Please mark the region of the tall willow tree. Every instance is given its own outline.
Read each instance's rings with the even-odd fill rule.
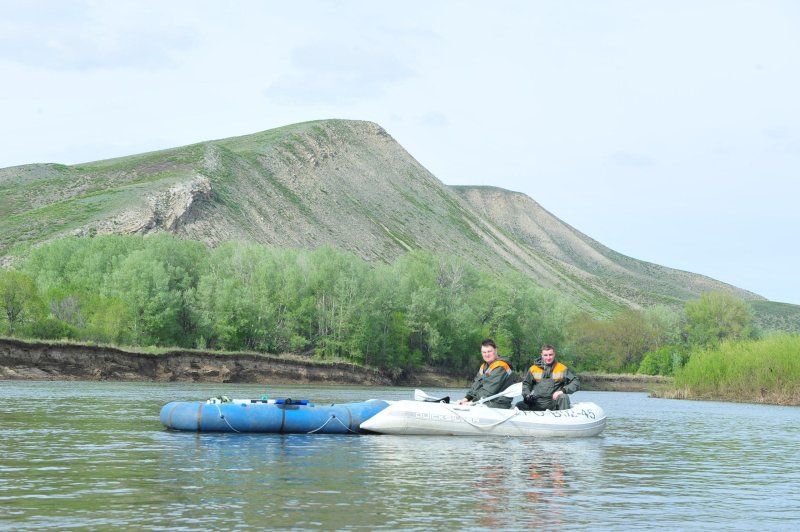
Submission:
[[[349,356],[363,361],[363,342],[361,336],[364,329],[363,321],[366,317],[367,300],[370,296],[367,291],[370,279],[370,272],[365,262],[350,253],[345,253],[329,248],[321,248],[311,255],[308,279],[308,291],[315,303],[316,328],[313,332],[312,338],[316,346],[317,355],[323,358]]]
[[[578,315],[571,326],[572,336],[571,340],[575,348],[577,368],[581,370],[592,369],[614,372],[636,372],[646,353],[658,349],[669,336],[661,327],[668,322],[665,317],[651,316],[644,311],[633,309],[624,309],[608,319],[596,318],[587,314]]]
[[[716,291],[702,293],[699,299],[687,302],[685,306],[686,321],[685,332],[690,345],[705,346],[711,346],[727,339],[736,340],[755,336],[752,313],[747,303],[728,293]]]
[[[279,327],[282,317],[281,297],[276,297],[282,279],[293,278],[290,272],[280,266],[273,250],[259,246],[227,244],[216,249],[210,256],[207,270],[198,282],[196,307],[199,318],[199,328],[204,341],[210,348],[260,350],[274,352],[279,351],[286,345],[286,331]],[[294,297],[302,297],[301,293]]]
[[[123,258],[117,258],[114,269],[106,277],[101,292],[102,296],[122,301],[132,318],[131,327],[133,342],[137,345],[169,345],[193,347],[196,321],[193,312],[193,300],[199,276],[206,263],[207,250],[198,242],[183,241],[164,235],[155,235],[147,239],[147,245],[132,251]]]
[[[41,313],[41,304],[35,282],[27,275],[19,272],[0,270],[0,325],[7,334],[14,335],[39,317]]]

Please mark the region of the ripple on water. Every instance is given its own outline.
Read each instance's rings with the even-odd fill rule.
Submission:
[[[800,471],[791,452],[800,436],[798,408],[650,399],[644,394],[578,392],[579,398],[603,405],[610,419],[602,437],[574,440],[532,440],[508,438],[294,435],[193,434],[164,431],[157,419],[161,405],[173,399],[197,400],[216,395],[251,397],[263,395],[264,385],[173,385],[133,383],[0,383],[4,445],[0,463],[0,527],[38,527],[187,529],[249,527],[349,529],[501,529],[542,526],[576,529],[686,529],[714,524],[715,528],[754,529],[766,524],[787,529],[800,519]],[[410,396],[412,389],[311,388],[270,390],[272,397],[282,393],[342,402],[381,396],[396,398]],[[429,390],[453,397],[464,390]]]

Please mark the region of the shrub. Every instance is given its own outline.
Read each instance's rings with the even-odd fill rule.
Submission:
[[[655,375],[663,375],[668,376],[672,375],[684,365],[688,357],[685,347],[677,345],[667,345],[656,350],[646,353],[642,360],[638,370],[638,374]]]

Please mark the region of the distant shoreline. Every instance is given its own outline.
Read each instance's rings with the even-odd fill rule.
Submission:
[[[186,350],[169,350],[159,354],[140,352],[109,346],[20,340],[16,339],[0,339],[0,380],[93,380],[124,381],[301,384],[313,383],[338,385],[423,386],[451,388],[468,387],[471,380],[445,374],[429,368],[421,368],[409,373],[394,374],[352,364],[311,360],[294,355],[280,355],[249,353],[221,353]],[[589,391],[628,391],[645,392],[672,382],[669,378],[656,376],[594,374],[580,374],[583,389]]]
[[[587,391],[614,391],[637,392],[648,392],[652,393],[655,390],[666,387],[671,387],[673,381],[671,377],[632,374],[612,374],[590,373],[580,373],[581,389]]]

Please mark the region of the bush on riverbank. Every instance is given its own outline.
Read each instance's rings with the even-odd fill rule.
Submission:
[[[709,398],[745,402],[800,405],[800,335],[777,335],[760,340],[731,342],[724,342],[718,346],[693,351],[686,365],[675,373],[676,396],[703,399]]]

